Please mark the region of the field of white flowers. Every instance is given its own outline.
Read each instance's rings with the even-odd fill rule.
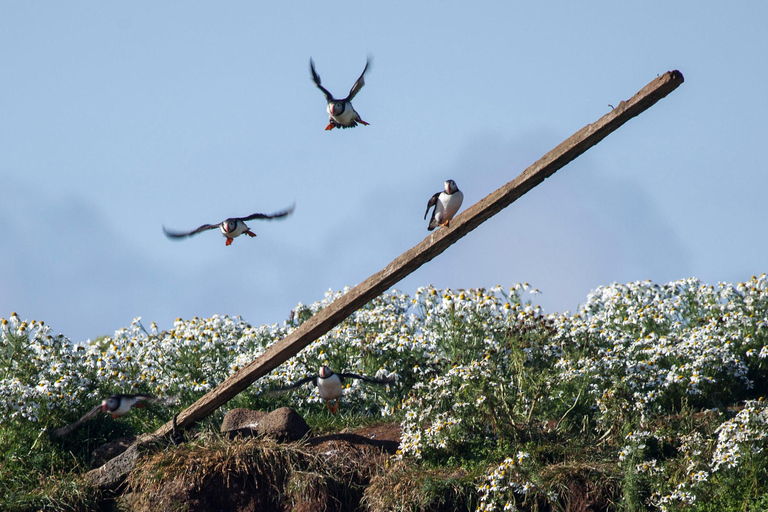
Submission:
[[[719,510],[768,506],[768,406],[763,397],[768,389],[768,279],[765,274],[743,283],[708,285],[691,278],[661,285],[648,282],[609,285],[594,290],[575,314],[545,314],[534,304],[536,291],[526,284],[505,288],[458,290],[418,289],[413,297],[394,291],[380,296],[244,392],[228,405],[267,408],[287,404],[303,412],[322,409],[315,387],[306,386],[283,396],[264,392],[315,373],[322,363],[336,370],[381,376],[398,375],[398,383],[385,388],[348,380],[338,421],[357,415],[401,423],[402,441],[396,460],[425,467],[452,466],[468,468],[471,506],[477,510],[567,509],[574,480],[598,479],[605,495],[606,510]],[[44,322],[22,320],[16,313],[0,320],[0,456],[0,493],[33,493],[36,483],[62,470],[81,472],[86,452],[77,452],[77,443],[90,446],[120,433],[150,431],[237,371],[344,292],[328,293],[323,301],[307,306],[299,304],[284,323],[254,327],[239,317],[178,319],[170,330],[160,332],[154,322],[146,326],[138,319],[112,336],[79,344],[52,334]],[[134,392],[179,396],[179,404],[167,408],[156,406],[116,419],[99,417],[62,442],[50,441],[44,431],[74,421],[109,394]]]

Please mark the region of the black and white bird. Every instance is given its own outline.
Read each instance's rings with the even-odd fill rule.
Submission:
[[[78,428],[85,422],[91,419],[101,412],[112,415],[113,419],[119,417],[130,411],[132,407],[144,407],[147,402],[168,405],[176,401],[176,397],[159,398],[153,395],[137,394],[117,394],[105,399],[98,405],[92,409],[81,418],[75,422],[67,426],[52,431],[53,437],[60,437],[68,435]]]
[[[434,207],[430,221],[427,229],[430,231],[434,230],[437,226],[449,227],[449,223],[461,206],[463,199],[463,194],[458,188],[454,180],[450,179],[445,182],[443,191],[436,193],[429,199],[427,209],[424,216],[426,218],[430,208]]]
[[[295,205],[284,210],[271,214],[256,213],[246,217],[236,218],[229,218],[218,224],[205,224],[192,231],[186,232],[182,232],[170,231],[163,226],[163,230],[166,236],[170,238],[182,238],[194,235],[201,232],[217,228],[218,227],[226,238],[226,245],[229,246],[235,238],[242,234],[246,234],[251,237],[255,237],[257,235],[251,231],[245,222],[257,219],[268,220],[285,217],[291,214],[294,210]]]
[[[310,376],[302,379],[288,386],[276,389],[275,392],[281,392],[291,390],[299,387],[307,383],[314,383],[318,388],[320,396],[325,402],[329,410],[333,414],[337,414],[338,410],[338,400],[343,394],[342,382],[346,379],[358,379],[367,382],[380,385],[388,385],[396,382],[395,378],[380,379],[349,373],[335,373],[327,366],[324,365],[320,367],[319,374]]]
[[[327,102],[327,111],[329,115],[329,123],[325,130],[331,130],[334,128],[351,128],[357,126],[358,123],[369,125],[369,123],[362,120],[357,112],[353,108],[351,101],[365,84],[364,80],[364,76],[370,64],[370,58],[367,59],[365,67],[363,71],[352,87],[347,97],[343,99],[335,99],[331,93],[321,85],[321,80],[315,69],[313,60],[310,57],[310,68],[312,79],[315,84],[325,95]]]

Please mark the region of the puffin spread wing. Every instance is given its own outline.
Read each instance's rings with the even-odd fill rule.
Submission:
[[[269,219],[285,217],[293,212],[295,207],[295,204],[290,207],[284,210],[271,214],[255,213],[246,217],[236,218],[233,220],[246,221],[257,219]]]
[[[194,235],[201,232],[213,229],[220,228],[221,223],[217,224],[205,224],[192,231],[186,232],[172,231],[163,226],[163,231],[166,236],[170,238],[182,238]],[[283,217],[292,213],[295,208],[295,204],[286,209],[270,214],[255,213],[246,217],[228,219],[223,222],[227,222],[228,220],[245,221],[259,219],[270,219]]]
[[[380,379],[369,377],[359,375],[350,373],[336,373],[342,381],[346,378],[352,378],[362,380],[370,383],[383,385],[392,384],[396,383],[396,379]]]
[[[323,92],[325,96],[327,101],[330,102],[334,99],[331,93],[321,85],[321,80],[315,69],[313,60],[310,57],[310,68],[313,81],[318,88]]]
[[[214,229],[219,227],[219,224],[205,224],[194,230],[187,232],[183,232],[171,231],[163,226],[163,231],[166,236],[172,238],[181,238],[194,235],[203,231]]]
[[[303,378],[296,382],[287,386],[274,389],[269,391],[269,393],[279,393],[287,391],[298,388],[307,383],[312,383],[316,385],[316,381],[319,375],[312,375],[307,377]]]
[[[99,404],[87,413],[81,418],[75,422],[67,426],[53,430],[51,434],[55,437],[62,437],[68,435],[72,432],[78,428],[85,422],[89,420],[98,414],[102,408],[102,404]]]
[[[429,199],[427,208],[424,217],[425,220],[427,216],[431,207],[437,206],[436,205],[439,197],[442,192],[437,192]],[[436,212],[433,212],[433,219],[434,217],[434,213]]]
[[[393,384],[397,382],[397,380],[393,378],[381,379],[363,376],[351,373],[334,373],[342,381],[346,378],[355,379],[359,379],[370,383],[382,385]],[[290,385],[274,389],[269,391],[270,394],[275,394],[295,389],[305,384],[310,383],[317,386],[317,380],[319,376],[316,374],[301,379]]]
[[[360,76],[354,84],[351,89],[345,101],[351,101],[362,88],[365,84],[364,80],[364,76],[369,66],[370,62],[370,58],[368,58],[364,69]]]
[[[161,398],[153,395],[137,394],[135,395],[126,395],[126,397],[131,397],[136,399],[139,401],[157,403],[165,405],[168,405],[172,403],[177,399],[177,395]]]
[[[105,400],[100,404],[96,406],[87,413],[81,418],[75,422],[69,425],[52,431],[51,435],[55,437],[62,437],[68,435],[81,426],[85,422],[91,419],[104,409]],[[134,398],[138,402],[148,402],[157,403],[165,405],[169,405],[177,400],[178,395],[160,398],[153,395],[141,394],[133,395],[114,395],[110,398],[120,399],[129,398]]]

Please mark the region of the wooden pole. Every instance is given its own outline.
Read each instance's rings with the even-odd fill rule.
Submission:
[[[630,99],[621,103],[597,121],[584,127],[525,170],[515,179],[490,194],[452,220],[449,228],[439,228],[417,245],[394,260],[381,271],[371,276],[300,325],[296,330],[272,346],[252,362],[205,395],[177,416],[177,428],[184,429],[203,419],[233,398],[259,378],[265,375],[337,325],[357,310],[448,248],[452,244],[523,195],[632,118],[640,114],[678,87],[685,79],[677,70],[668,72],[652,81]],[[155,435],[167,435],[174,429],[171,421],[156,430]]]
[[[282,340],[272,346],[248,365],[222,383],[175,417],[176,428],[185,429],[206,417],[233,398],[256,380],[280,365],[310,343],[326,333],[368,302],[435,257],[486,220],[503,209],[632,118],[646,110],[675,89],[685,80],[677,70],[668,72],[652,81],[630,99],[621,103],[597,121],[584,127],[525,170],[515,179],[490,194],[452,220],[449,228],[441,228],[432,233],[420,243],[397,258],[381,271],[367,279],[309,319]],[[138,446],[142,443],[151,443],[151,439],[170,434],[174,429],[174,421],[169,421],[150,436],[88,474],[95,486],[114,489],[127,475],[138,456]]]

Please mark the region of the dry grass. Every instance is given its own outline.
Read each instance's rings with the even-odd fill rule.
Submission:
[[[577,462],[546,465],[542,467],[541,478],[546,488],[555,489],[559,497],[558,501],[566,512],[577,511],[603,511],[616,509],[615,503],[621,499],[621,476],[615,464],[593,464]],[[542,506],[548,501],[541,499]]]
[[[127,482],[127,491],[121,499],[121,508],[134,511],[255,510],[329,511],[358,509],[366,486],[385,464],[386,454],[371,446],[358,446],[342,440],[331,440],[313,446],[297,443],[280,444],[270,439],[239,438],[231,440],[212,434],[207,434],[196,441],[155,454],[140,464],[131,474]]]
[[[124,505],[131,510],[193,510],[209,508],[213,510],[226,510],[234,506],[249,508],[247,504],[260,505],[275,504],[274,497],[279,495],[294,466],[313,457],[297,444],[282,445],[270,440],[250,439],[230,441],[218,435],[208,434],[191,443],[172,448],[152,456],[136,467],[127,480],[128,491]]]
[[[412,465],[400,462],[391,466],[388,471],[374,478],[365,492],[363,502],[365,509],[371,512],[432,512],[472,510],[475,497],[475,487],[469,474],[461,469],[427,469],[419,465]]]

